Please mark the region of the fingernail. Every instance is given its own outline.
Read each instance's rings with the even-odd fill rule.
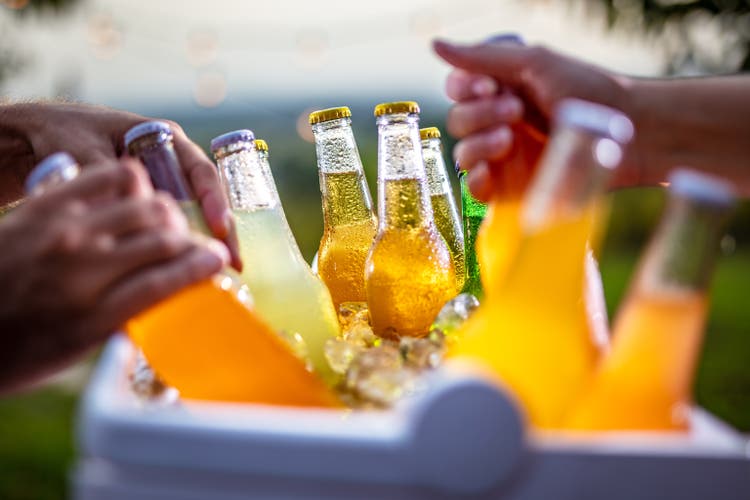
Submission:
[[[488,140],[494,144],[499,146],[504,145],[512,139],[510,128],[503,126],[490,133]]]
[[[220,270],[223,266],[222,259],[211,249],[204,249],[199,252],[195,258],[195,263],[201,273],[209,274]]]
[[[504,118],[512,118],[519,117],[522,112],[522,106],[519,100],[514,97],[504,97],[499,100],[496,104],[496,112],[499,117]]]
[[[497,93],[498,89],[497,83],[492,79],[488,77],[483,77],[473,82],[471,87],[474,94],[479,97],[484,97],[491,96]]]
[[[220,260],[223,265],[228,265],[231,259],[229,251],[225,244],[219,241],[212,238],[207,238],[206,245],[215,256]]]
[[[222,217],[222,227],[224,231],[224,235],[228,234],[232,228],[233,222],[233,216],[230,210],[226,209]]]

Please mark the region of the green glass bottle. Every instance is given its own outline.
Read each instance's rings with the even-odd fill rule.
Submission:
[[[463,224],[465,256],[466,279],[461,293],[469,293],[481,300],[483,293],[482,283],[480,277],[480,268],[476,252],[476,241],[478,232],[487,212],[487,205],[474,198],[470,192],[466,177],[468,173],[460,168],[456,162],[456,171],[459,179],[461,198],[461,209]]]

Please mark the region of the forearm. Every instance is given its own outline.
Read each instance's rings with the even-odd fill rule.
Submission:
[[[23,183],[26,176],[35,163],[33,148],[29,136],[29,131],[34,125],[34,117],[33,104],[10,104],[0,103],[0,207],[19,199],[23,196]]]
[[[680,166],[694,168],[724,177],[732,181],[743,196],[750,196],[750,87],[750,76],[727,76],[721,77],[662,80],[633,80],[631,88],[632,96],[630,113],[636,123],[636,143],[643,184],[654,184],[664,181],[670,169]]]

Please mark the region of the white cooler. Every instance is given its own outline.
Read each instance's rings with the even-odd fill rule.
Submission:
[[[85,395],[78,420],[79,461],[72,480],[73,497],[79,500],[203,500],[307,498],[376,499],[440,499],[445,498],[613,500],[675,499],[750,500],[750,461],[748,440],[701,410],[693,412],[694,431],[688,436],[653,434],[574,435],[530,432],[512,399],[488,380],[459,369],[443,368],[430,375],[427,389],[387,411],[307,410],[257,405],[236,405],[186,401],[171,405],[142,404],[129,389],[126,370],[134,351],[127,338],[117,337],[108,344]]]

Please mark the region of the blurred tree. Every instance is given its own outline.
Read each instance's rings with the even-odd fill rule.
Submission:
[[[668,59],[666,73],[674,74],[714,73],[741,70],[750,70],[750,0],[599,0],[605,7],[609,27],[619,26],[632,30],[639,30],[664,36]]]

